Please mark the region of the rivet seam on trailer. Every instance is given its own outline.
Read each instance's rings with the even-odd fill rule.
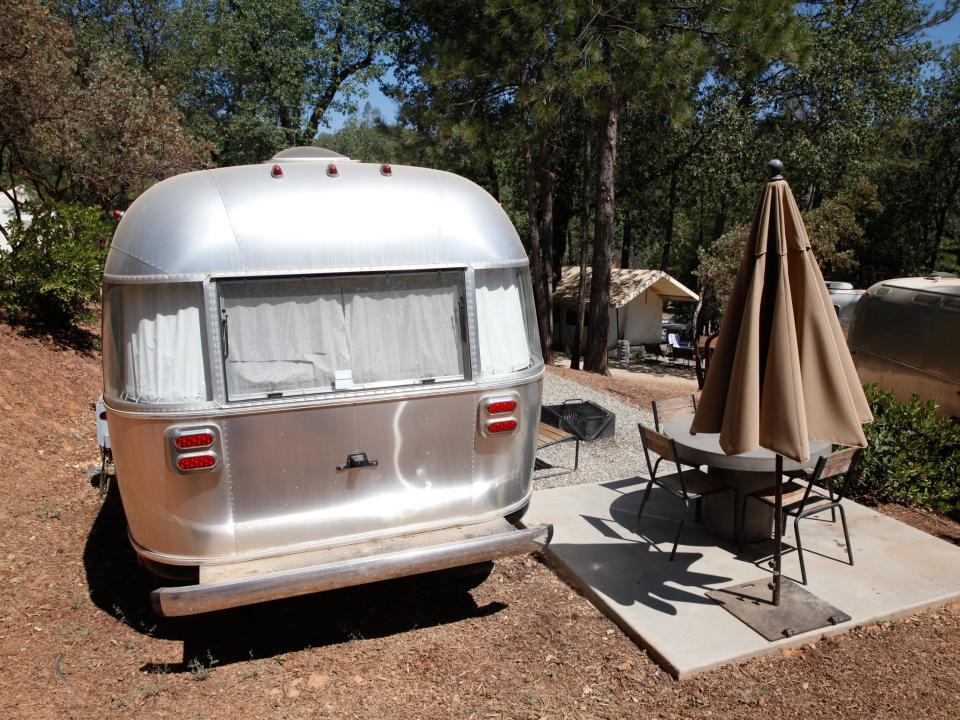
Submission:
[[[134,259],[162,273],[166,273],[166,270],[162,267],[141,257],[130,251],[119,246],[111,245],[111,251],[116,251]],[[166,278],[170,276],[167,275],[162,275]]]
[[[470,430],[472,436],[470,445],[471,449],[471,470],[470,477],[473,482],[476,478],[476,471],[477,449],[478,435],[475,423],[471,423]],[[479,394],[474,394],[473,413],[474,418],[479,417]]]
[[[210,363],[209,372],[215,384],[214,402],[223,403],[226,398],[225,380],[222,362],[214,362],[212,358],[222,358],[221,336],[219,330],[220,325],[219,308],[219,297],[217,288],[215,283],[207,279],[204,283],[204,300],[207,310],[206,334],[210,345],[208,355],[208,359]]]
[[[221,444],[223,455],[223,471],[220,476],[226,483],[227,494],[230,506],[230,519],[232,527],[232,537],[235,554],[237,550],[236,511],[234,493],[232,478],[232,469],[229,452],[227,422],[223,421],[219,425],[221,440]]]
[[[226,199],[219,177],[215,170],[209,170],[214,179],[223,207],[225,214],[236,244],[241,267],[244,272],[247,270],[244,252],[231,215],[229,206]]]
[[[150,417],[161,418],[171,415],[185,416],[188,412],[199,416],[205,416],[214,411],[223,416],[278,412],[294,409],[321,407],[329,405],[377,403],[392,395],[403,395],[404,399],[411,399],[411,393],[417,397],[434,397],[439,395],[462,394],[469,392],[494,392],[502,388],[511,388],[519,384],[531,383],[541,378],[545,371],[544,366],[533,369],[527,369],[526,374],[495,382],[487,381],[482,382],[468,381],[418,387],[407,385],[387,389],[356,392],[352,391],[339,394],[306,395],[278,400],[237,402],[221,404],[214,402],[178,405],[167,408],[151,405],[147,411],[137,404],[105,398],[108,408],[117,414],[136,417]]]

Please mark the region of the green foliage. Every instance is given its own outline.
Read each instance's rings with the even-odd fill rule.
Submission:
[[[92,54],[119,53],[171,91],[191,131],[213,143],[219,164],[228,165],[263,161],[284,147],[310,144],[317,136],[328,110],[352,111],[353,99],[365,83],[380,78],[394,47],[390,26],[403,11],[388,0],[327,0],[321,3],[304,0],[113,0],[59,0],[60,11],[75,28],[83,46]]]
[[[100,280],[107,251],[105,246],[111,237],[113,227],[99,208],[63,203],[40,208],[28,208],[36,213],[30,225],[19,224],[14,227],[10,239],[11,250],[0,255],[0,302],[8,312],[23,314],[46,325],[57,327],[69,327],[92,319],[91,308],[98,298]]]
[[[875,420],[864,427],[869,444],[862,455],[857,476],[849,480],[848,495],[872,502],[892,502],[950,514],[955,517],[960,515],[960,424],[948,418],[936,417],[934,400],[923,402],[915,394],[909,402],[898,401],[892,393],[881,390],[870,384],[865,389]]]
[[[879,213],[875,187],[867,181],[861,181],[852,192],[846,192],[828,200],[818,207],[802,214],[816,259],[826,279],[845,279],[858,263],[856,250],[860,247],[864,233],[860,218]],[[747,223],[735,227],[725,233],[713,243],[699,248],[697,275],[701,283],[709,283],[713,288],[719,308],[724,308],[732,288],[750,228]]]

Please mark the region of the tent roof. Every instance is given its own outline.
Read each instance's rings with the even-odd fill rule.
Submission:
[[[698,295],[666,273],[658,270],[611,268],[610,307],[621,308],[648,289],[666,300],[693,302],[698,300]],[[563,266],[561,279],[554,293],[554,301],[562,303],[577,303],[580,269],[576,266]],[[587,297],[590,293],[591,269],[587,267]]]

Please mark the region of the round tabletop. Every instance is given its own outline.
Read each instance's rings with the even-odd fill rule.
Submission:
[[[759,447],[745,453],[734,455],[726,455],[719,445],[719,434],[703,433],[692,435],[689,431],[693,416],[688,415],[665,422],[661,426],[663,433],[675,441],[684,464],[701,465],[723,469],[753,472],[775,472],[775,455],[772,451]],[[810,460],[800,463],[785,457],[783,463],[783,470],[792,470],[813,466],[820,457],[831,453],[832,443],[810,440]]]

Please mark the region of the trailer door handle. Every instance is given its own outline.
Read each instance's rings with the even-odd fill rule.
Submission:
[[[378,460],[370,460],[365,452],[356,452],[348,454],[347,461],[344,465],[340,465],[336,467],[337,471],[374,466],[380,465]]]

